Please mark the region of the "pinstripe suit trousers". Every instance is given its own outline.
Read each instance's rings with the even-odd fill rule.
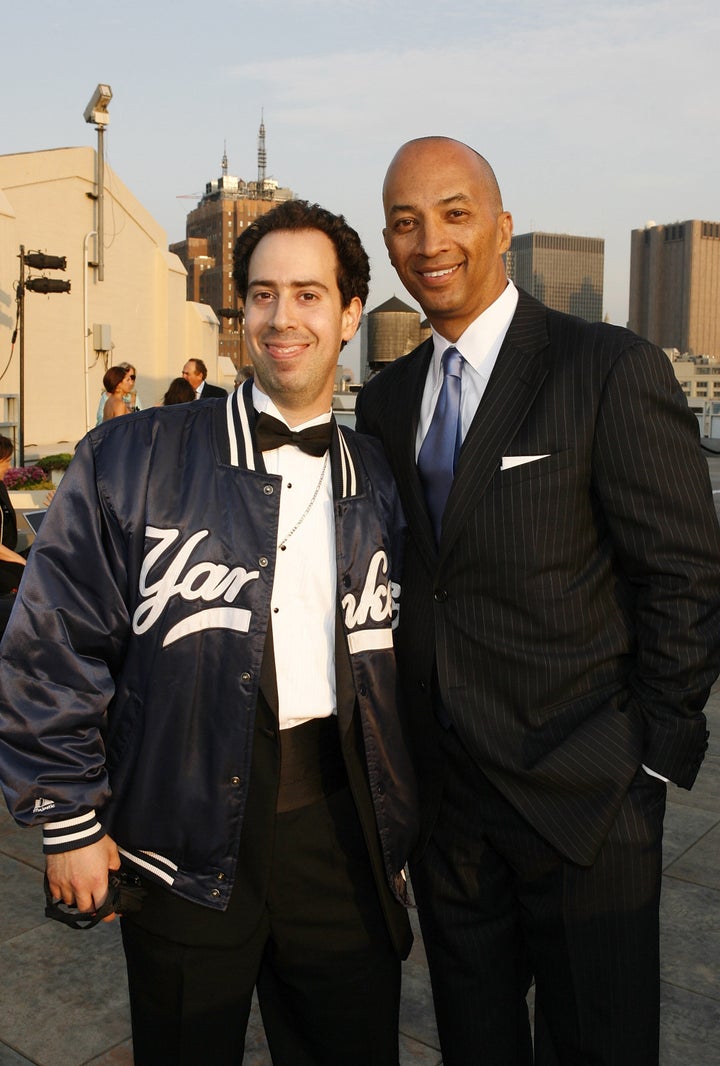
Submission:
[[[438,818],[424,854],[411,871],[431,973],[444,1066],[594,1066],[657,1066],[659,1014],[659,912],[662,826],[666,785],[639,770],[595,862],[589,868],[571,863],[550,846],[510,804],[469,757],[452,728],[443,739],[447,770]],[[532,978],[535,982],[535,1059],[532,1051],[526,995]]]

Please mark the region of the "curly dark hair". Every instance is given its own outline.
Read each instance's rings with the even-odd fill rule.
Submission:
[[[258,217],[237,239],[234,250],[234,264],[233,275],[239,295],[244,301],[247,295],[249,261],[255,249],[264,236],[275,231],[318,230],[326,234],[335,247],[337,258],[337,280],[343,308],[347,308],[354,297],[358,297],[364,306],[367,299],[370,279],[369,261],[359,236],[347,223],[343,215],[336,215],[316,204],[311,204],[305,200],[289,200],[279,204],[268,212]]]

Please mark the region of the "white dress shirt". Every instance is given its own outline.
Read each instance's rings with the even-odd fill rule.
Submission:
[[[262,453],[267,471],[282,476],[279,516],[277,559],[271,604],[271,617],[278,688],[280,729],[290,728],[315,718],[326,717],[336,712],[335,645],[336,598],[336,556],[333,495],[328,452],[321,458],[308,455],[295,446],[285,445]],[[270,399],[253,384],[254,408],[288,424]],[[297,430],[330,421],[329,412],[293,428]],[[317,495],[308,509],[317,488]]]
[[[447,348],[455,346],[465,360],[462,372],[461,411],[463,441],[475,415],[509,326],[515,312],[518,300],[518,292],[512,281],[509,280],[502,294],[476,319],[470,324],[454,345],[433,329],[434,352],[429,367],[422,399],[416,441],[416,459],[429,428],[443,381],[442,357]]]

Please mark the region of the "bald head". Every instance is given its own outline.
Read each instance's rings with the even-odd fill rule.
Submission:
[[[423,167],[431,165],[441,167],[455,160],[467,166],[483,186],[494,211],[499,214],[503,209],[501,192],[494,172],[488,161],[476,151],[464,143],[449,137],[437,136],[429,136],[411,140],[402,145],[391,161],[383,184],[383,202],[387,212],[387,193],[393,178],[398,171],[406,172],[407,168]]]
[[[497,180],[488,162],[470,147],[449,137],[429,137],[410,141],[401,147],[390,164],[382,190],[386,223],[383,233],[391,262],[408,292],[416,298],[433,327],[449,341],[455,342],[467,327],[500,296],[507,284],[503,255],[509,247],[512,231],[512,217],[504,210]]]

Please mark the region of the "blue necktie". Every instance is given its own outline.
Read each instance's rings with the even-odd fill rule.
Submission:
[[[461,378],[463,357],[455,347],[450,347],[444,353],[442,359],[444,378],[432,419],[418,456],[418,468],[436,535],[436,539],[439,545],[443,515],[454,476],[455,468],[462,441],[461,414]]]

